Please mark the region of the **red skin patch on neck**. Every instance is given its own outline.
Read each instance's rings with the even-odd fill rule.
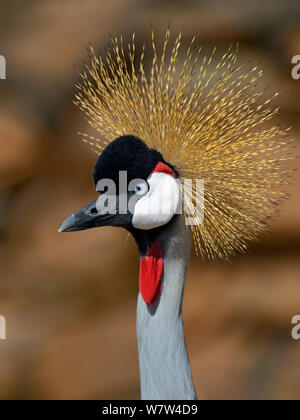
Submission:
[[[160,245],[158,241],[155,241],[151,246],[146,256],[141,258],[140,262],[139,285],[140,291],[142,296],[144,300],[147,305],[152,305],[157,300],[161,293],[161,281],[163,270],[163,260]]]
[[[164,173],[166,174],[174,177],[174,173],[172,169],[167,165],[161,162],[158,162],[154,169],[153,169],[152,173]]]

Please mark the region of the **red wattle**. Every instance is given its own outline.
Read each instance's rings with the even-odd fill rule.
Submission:
[[[146,256],[141,258],[140,262],[139,285],[140,291],[142,296],[144,300],[147,305],[152,305],[157,300],[160,295],[161,291],[161,281],[163,269],[163,260],[160,245],[158,241],[152,244]]]

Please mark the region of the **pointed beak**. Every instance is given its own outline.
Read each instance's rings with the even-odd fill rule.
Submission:
[[[58,232],[68,232],[86,230],[92,228],[106,226],[116,226],[128,228],[132,225],[132,215],[128,213],[124,214],[119,214],[117,210],[116,213],[110,214],[112,213],[101,214],[98,212],[96,204],[98,200],[94,200],[89,204],[85,207],[77,211],[64,220],[58,229]]]
[[[58,232],[68,232],[85,230],[96,227],[104,226],[108,226],[113,224],[117,221],[113,220],[118,216],[113,214],[106,214],[102,215],[98,213],[96,206],[96,200],[94,200],[85,207],[75,212],[65,219],[58,229]]]

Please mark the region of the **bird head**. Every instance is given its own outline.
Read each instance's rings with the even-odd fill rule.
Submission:
[[[291,158],[287,136],[289,129],[269,123],[280,109],[268,104],[278,95],[266,96],[256,87],[264,71],[257,65],[237,64],[237,52],[231,47],[216,63],[216,48],[210,56],[201,56],[201,47],[195,51],[195,37],[180,60],[181,33],[170,48],[170,30],[167,29],[162,49],[156,47],[155,37],[152,31],[152,66],[148,75],[144,69],[145,48],[137,59],[134,34],[126,49],[121,38],[113,38],[104,58],[90,50],[90,63],[85,66],[75,97],[75,103],[87,117],[89,124],[98,134],[100,138],[83,133],[83,140],[91,146],[98,156],[93,175],[98,198],[66,219],[58,230],[68,232],[103,226],[117,226],[126,228],[136,238],[141,259],[140,274],[140,290],[145,302],[151,306],[160,296],[164,257],[159,234],[167,230],[179,213],[183,213],[181,220],[187,224],[192,213],[194,221],[190,226],[196,252],[209,259],[222,258],[228,259],[237,252],[245,252],[249,243],[257,239],[266,228],[268,220],[277,213],[277,206],[286,195],[284,189],[291,179],[291,173],[282,163]],[[198,200],[197,181],[205,183],[202,199]],[[185,181],[191,181],[187,189]]]
[[[69,216],[60,226],[59,231],[64,232],[78,231],[103,226],[117,226],[125,228],[133,233],[137,230],[147,231],[167,225],[180,210],[180,185],[176,171],[170,164],[166,163],[160,153],[148,147],[143,141],[132,135],[119,137],[110,143],[103,151],[96,162],[93,175],[95,188],[99,196],[85,207]]]
[[[278,205],[286,197],[285,186],[291,181],[291,174],[284,164],[291,156],[288,135],[289,129],[279,125],[273,125],[269,122],[279,113],[279,107],[269,105],[278,92],[270,96],[258,88],[264,70],[258,65],[237,64],[237,51],[232,47],[217,60],[215,48],[210,55],[202,55],[201,47],[197,50],[194,38],[182,57],[181,52],[181,33],[170,48],[170,32],[168,28],[162,48],[158,48],[152,32],[152,66],[148,75],[144,69],[145,48],[138,58],[134,36],[126,49],[121,38],[112,38],[105,57],[97,56],[91,47],[90,62],[83,71],[81,83],[77,84],[75,103],[87,117],[89,124],[98,133],[99,138],[83,133],[83,140],[91,145],[98,157],[94,172],[95,187],[100,195],[97,200],[70,216],[60,227],[61,231],[81,230],[103,225],[122,226],[135,233],[161,229],[175,218],[177,210],[181,209],[179,180],[184,186],[183,212],[186,220],[194,213],[194,220],[191,229],[196,252],[209,259],[222,258],[229,259],[234,253],[246,251],[249,243],[257,239],[266,229],[268,220],[277,213]],[[198,207],[196,183],[199,179],[205,183],[202,204]],[[170,211],[149,211],[152,205],[168,206]],[[186,193],[185,180],[192,181],[192,186]],[[104,184],[108,180],[113,181],[116,190]],[[124,171],[127,177],[126,181],[118,175]],[[124,207],[125,200],[130,204],[129,209]],[[107,205],[112,207],[112,211],[107,211]]]

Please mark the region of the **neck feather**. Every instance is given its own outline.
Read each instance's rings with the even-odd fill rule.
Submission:
[[[191,241],[190,234],[185,227],[182,216],[177,216],[173,223],[159,233],[155,239],[160,242],[164,264],[162,280],[162,292],[157,301],[151,306],[146,305],[140,293],[138,297],[137,312],[137,332],[139,356],[141,387],[141,399],[175,399],[192,400],[197,399],[192,379],[184,334],[182,316],[182,304],[186,274],[190,253]]]

